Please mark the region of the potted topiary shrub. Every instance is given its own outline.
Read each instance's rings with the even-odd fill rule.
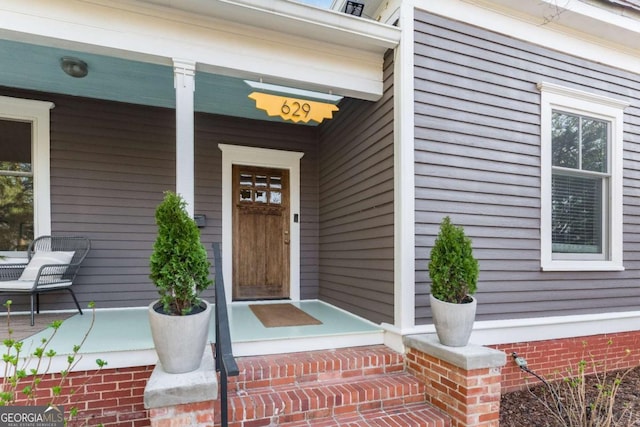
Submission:
[[[471,241],[465,234],[462,227],[453,225],[448,215],[442,221],[439,232],[431,252],[428,268],[432,284],[430,297],[431,307],[434,323],[439,340],[444,346],[461,347],[467,345],[471,334],[476,312],[477,301],[472,295],[476,293],[479,268],[477,260],[473,257]]]
[[[149,305],[149,316],[153,340],[162,368],[169,373],[185,373],[199,368],[207,341],[212,308],[209,303],[199,298],[199,294],[213,283],[209,278],[210,263],[205,249],[200,240],[200,234],[195,222],[186,211],[186,202],[177,194],[167,191],[162,202],[157,207],[155,216],[158,232],[150,260],[150,278],[157,288],[160,298]]]

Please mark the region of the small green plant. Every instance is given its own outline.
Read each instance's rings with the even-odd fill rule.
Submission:
[[[635,424],[631,412],[626,410],[616,412],[615,403],[618,391],[624,379],[635,367],[611,372],[607,365],[609,348],[614,343],[610,340],[607,344],[607,351],[601,362],[585,350],[585,356],[573,366],[568,367],[564,372],[556,372],[555,377],[548,385],[549,393],[545,393],[541,396],[534,394],[541,401],[556,425],[564,427],[628,427]],[[632,351],[626,349],[623,358],[630,356]],[[588,343],[584,342],[585,348]]]
[[[431,280],[431,294],[439,300],[451,303],[462,303],[469,302],[468,296],[475,294],[477,287],[477,281],[479,273],[478,261],[473,257],[471,241],[465,234],[462,227],[453,225],[448,215],[441,223],[439,233],[432,248],[428,267]]]
[[[158,233],[150,260],[151,279],[158,289],[160,300],[165,314],[178,315],[188,315],[199,302],[199,293],[208,288],[213,282],[209,278],[210,263],[205,249],[200,240],[200,234],[195,222],[188,214],[186,210],[186,202],[177,194],[167,191],[162,202],[158,205],[155,215]]]
[[[55,350],[50,348],[50,344],[64,321],[56,320],[48,326],[53,330],[48,337],[42,338],[39,346],[32,352],[25,355],[24,342],[13,339],[13,331],[11,327],[11,309],[12,301],[8,300],[4,305],[7,310],[7,318],[8,338],[3,341],[5,350],[2,356],[4,364],[4,372],[0,394],[0,406],[5,406],[17,404],[26,405],[35,405],[42,397],[41,389],[44,377],[49,375],[52,361],[57,354]],[[76,394],[108,364],[102,359],[96,359],[97,370],[80,384],[74,384],[66,398],[62,395],[63,387],[67,386],[69,373],[75,368],[82,358],[79,352],[86,341],[95,323],[95,305],[92,301],[89,306],[92,310],[92,320],[80,343],[74,346],[71,354],[67,356],[67,364],[64,370],[60,372],[53,385],[48,386],[50,399],[46,404],[50,406],[70,405],[72,397]],[[66,423],[78,417],[78,408],[71,405]]]

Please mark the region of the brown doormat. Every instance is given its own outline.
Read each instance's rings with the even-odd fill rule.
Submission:
[[[282,303],[280,304],[251,304],[249,307],[262,323],[266,327],[283,327],[295,326],[318,325],[323,323],[290,303]]]

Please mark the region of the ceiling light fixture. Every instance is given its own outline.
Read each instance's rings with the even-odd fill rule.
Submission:
[[[63,71],[68,75],[75,78],[81,78],[85,77],[88,73],[88,67],[87,63],[77,58],[73,57],[62,57],[60,60],[60,65]]]
[[[362,3],[355,1],[351,0],[347,0],[344,12],[347,14],[359,17],[362,16],[363,10],[365,5]]]

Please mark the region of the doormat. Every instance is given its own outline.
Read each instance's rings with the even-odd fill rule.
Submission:
[[[319,325],[323,323],[300,309],[289,303],[282,303],[280,304],[251,304],[249,307],[266,328],[277,327],[303,326],[312,325]]]

